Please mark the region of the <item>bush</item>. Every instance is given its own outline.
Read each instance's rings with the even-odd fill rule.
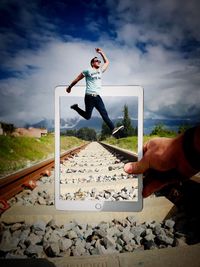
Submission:
[[[176,133],[175,132],[170,130],[166,128],[165,127],[163,124],[157,124],[154,128],[150,134],[151,135],[156,135],[162,137],[170,137],[176,135]]]

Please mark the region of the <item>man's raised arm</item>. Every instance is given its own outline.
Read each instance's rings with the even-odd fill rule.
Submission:
[[[96,52],[100,54],[102,56],[104,63],[102,67],[102,72],[104,72],[107,68],[109,64],[109,61],[107,57],[103,51],[102,49],[98,48],[96,48]]]

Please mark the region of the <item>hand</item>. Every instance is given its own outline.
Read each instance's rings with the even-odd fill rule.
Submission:
[[[160,171],[166,171],[170,169],[175,168],[176,164],[176,159],[175,159],[173,154],[174,154],[175,147],[173,147],[173,145],[174,139],[170,138],[154,138],[156,139],[152,139],[146,143],[143,147],[143,151],[144,155],[142,159],[138,162],[129,163],[125,165],[125,171],[138,174],[143,173],[149,169],[151,168]]]
[[[100,54],[104,53],[102,52],[104,51],[100,48],[95,48],[96,52]]]
[[[143,146],[144,156],[140,161],[128,163],[124,166],[124,170],[128,173],[140,174],[146,172],[147,175],[145,176],[143,186],[143,196],[146,197],[154,192],[159,190],[169,184],[174,183],[183,179],[190,177],[196,173],[191,167],[185,158],[182,147],[182,135],[175,138],[156,138],[149,141]],[[156,173],[155,171],[153,176],[151,172],[152,170],[162,172],[161,175],[155,175]],[[167,175],[163,172],[167,172],[168,171]]]
[[[71,87],[69,85],[66,89],[66,92],[69,93],[71,92]]]

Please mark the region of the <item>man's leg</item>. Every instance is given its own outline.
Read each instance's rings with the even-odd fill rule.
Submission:
[[[92,111],[94,107],[94,102],[92,97],[87,95],[85,95],[85,111],[78,107],[78,105],[74,104],[76,105],[74,105],[70,107],[79,113],[79,115],[80,115],[87,120],[89,120],[91,117]]]
[[[96,101],[95,106],[97,110],[98,110],[102,117],[104,121],[108,126],[111,130],[112,131],[112,135],[115,135],[120,131],[124,129],[124,126],[122,125],[118,127],[115,128],[113,123],[108,116],[105,106],[100,96],[99,95],[96,99]]]
[[[111,130],[112,132],[114,129],[114,125],[112,121],[110,119],[108,115],[104,104],[100,96],[97,96],[96,99],[95,103],[95,107],[98,111],[102,117],[104,121],[108,126]]]

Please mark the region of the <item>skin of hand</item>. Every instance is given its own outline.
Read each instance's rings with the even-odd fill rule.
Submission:
[[[197,171],[192,168],[187,161],[185,157],[183,152],[182,145],[183,135],[179,135],[178,137],[174,138],[158,138],[152,139],[145,144],[143,148],[143,152],[144,156],[140,161],[136,162],[132,162],[125,164],[124,168],[125,172],[137,174],[146,173],[147,175],[144,179],[143,188],[143,196],[146,197],[166,186],[170,184],[190,177],[194,175]],[[169,176],[163,175],[158,176],[148,175],[149,169],[150,170],[155,170],[161,172],[165,172],[174,170],[176,172],[176,176],[169,174]]]
[[[101,48],[95,48],[96,52],[100,54],[104,52],[103,51]]]

